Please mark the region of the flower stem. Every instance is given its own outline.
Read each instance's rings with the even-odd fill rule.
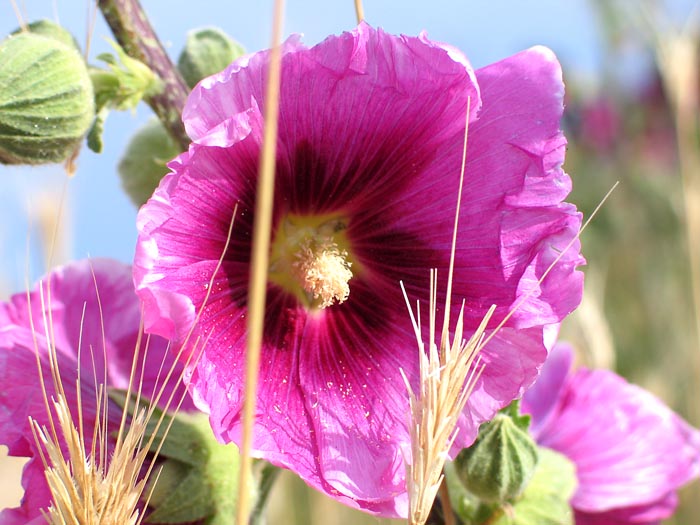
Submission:
[[[157,94],[145,98],[168,132],[182,149],[186,150],[190,142],[181,119],[181,115],[188,92],[186,84],[165,51],[138,0],[99,0],[98,5],[106,21],[118,42],[128,55],[146,64],[163,83],[164,89]]]
[[[445,525],[456,525],[456,522],[449,492],[446,479],[444,477],[438,490],[438,494],[440,498],[442,505],[445,521]]]
[[[264,522],[264,512],[268,497],[275,482],[281,472],[280,468],[268,463],[266,463],[260,472],[260,479],[258,485],[258,492],[256,504],[251,513],[249,521],[249,525],[262,525]]]

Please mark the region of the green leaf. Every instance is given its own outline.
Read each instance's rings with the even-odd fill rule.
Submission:
[[[194,87],[201,79],[221,71],[237,58],[245,54],[245,49],[238,43],[221,30],[217,28],[202,28],[188,32],[186,44],[178,60],[178,68],[190,88]]]
[[[569,502],[575,491],[577,483],[574,464],[562,455],[547,448],[540,448],[540,461],[533,477],[522,496],[511,508],[500,511],[502,515],[494,521],[488,522],[496,525],[574,525],[573,513]]]
[[[208,525],[227,525],[235,522],[235,514],[238,492],[238,484],[240,463],[238,449],[234,444],[223,445],[217,442],[212,432],[206,414],[189,415],[179,414],[173,419],[160,453],[167,459],[153,491],[156,498],[151,500],[155,509],[147,518],[148,523],[185,523],[204,520]],[[181,446],[188,450],[184,453],[178,450]],[[185,462],[173,459],[185,457]]]
[[[108,108],[102,108],[96,115],[91,128],[87,135],[87,144],[90,150],[96,153],[101,153],[103,148],[102,135],[104,131],[104,124],[109,113]]]
[[[145,435],[149,442],[151,452],[159,451],[157,469],[149,480],[145,494],[150,494],[149,507],[151,511],[144,522],[166,524],[199,522],[205,525],[234,525],[237,505],[240,462],[238,448],[233,444],[220,444],[212,433],[207,414],[199,413],[192,414],[164,412],[157,407],[152,409],[152,416],[147,425]],[[248,489],[252,501],[258,500],[251,516],[251,523],[258,524],[267,497],[278,472],[277,468],[259,461],[257,479]],[[133,393],[128,402],[125,390],[109,389],[107,395],[131,416],[135,411],[135,397]],[[150,407],[150,400],[140,397],[139,409]]]
[[[445,463],[444,472],[452,506],[455,513],[465,524],[480,523],[476,519],[476,515],[480,504],[479,500],[472,494],[468,492],[462,483],[458,475],[454,462],[449,461]]]
[[[503,414],[507,415],[515,423],[517,427],[526,432],[529,430],[531,418],[530,414],[520,414],[520,401],[521,400],[517,399],[512,402],[505,408],[500,411]]]

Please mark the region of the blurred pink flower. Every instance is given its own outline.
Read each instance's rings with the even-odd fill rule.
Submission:
[[[561,170],[566,142],[559,128],[563,93],[560,65],[548,49],[536,47],[475,72],[461,52],[425,38],[390,35],[364,24],[307,49],[294,36],[283,45],[281,97],[271,258],[253,454],[296,472],[308,483],[343,502],[376,514],[400,516],[407,512],[402,446],[408,443],[408,399],[400,368],[416,388],[418,368],[414,337],[398,281],[403,279],[410,297],[427,301],[429,269],[436,267],[446,279],[467,107],[470,100],[469,148],[457,251],[454,296],[465,299],[465,331],[474,331],[491,304],[499,305],[492,321],[497,322],[528,292],[528,298],[482,354],[487,366],[462,416],[456,449],[472,443],[479,425],[532,384],[562,318],[578,306],[583,288],[578,241],[539,286],[538,279],[578,231],[581,219],[574,206],[561,202],[570,191],[570,178]],[[139,295],[145,302],[146,329],[180,341],[192,327],[225,244],[234,205],[239,205],[231,242],[195,332],[208,343],[189,380],[198,407],[208,412],[214,432],[225,442],[240,440],[249,263],[269,52],[260,52],[241,58],[219,74],[203,80],[191,93],[183,117],[193,145],[170,164],[171,171],[138,215],[139,236],[133,272]]]
[[[580,109],[580,140],[596,154],[610,154],[618,144],[622,130],[622,122],[620,113],[612,98],[601,96],[586,102]]]
[[[61,379],[73,417],[77,416],[77,398],[76,381],[80,378],[84,430],[89,447],[97,410],[96,390],[98,383],[120,389],[127,388],[140,326],[141,308],[133,289],[130,266],[104,258],[76,262],[55,270],[42,280],[43,294],[38,286],[29,295],[31,307],[25,293],[16,294],[8,302],[0,303],[0,399],[0,443],[8,446],[10,455],[30,458],[23,471],[22,482],[25,492],[20,507],[3,510],[0,514],[0,525],[46,524],[46,519],[40,512],[49,506],[51,498],[44,474],[43,464],[29,424],[29,416],[44,426],[48,426],[49,421],[40,385],[35,347],[38,352],[49,401],[55,395],[48,355],[49,344],[55,345]],[[136,382],[143,376],[143,395],[151,397],[163,381],[163,375],[174,361],[165,340],[153,335],[149,342],[142,374],[139,366]],[[108,424],[109,432],[118,430],[122,409],[114,403],[108,402]],[[193,409],[190,399],[184,402],[184,408]],[[173,381],[166,390],[168,396],[172,390]],[[175,399],[185,391],[179,387]],[[98,305],[98,292],[102,310]],[[142,342],[141,356],[145,350]]]
[[[676,490],[700,474],[700,432],[690,426],[650,393],[607,370],[571,369],[573,354],[570,346],[559,344],[551,353],[536,384],[524,394],[522,410],[532,415],[531,432],[539,444],[565,454],[576,466],[579,486],[571,502],[575,512],[577,525],[654,524],[670,516],[677,505]]]

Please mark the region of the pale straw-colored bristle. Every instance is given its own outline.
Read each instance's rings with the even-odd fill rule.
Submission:
[[[414,525],[423,525],[427,519],[443,479],[442,470],[457,433],[456,428],[458,419],[484,367],[475,362],[483,341],[484,332],[495,307],[491,307],[478,328],[467,342],[463,340],[463,303],[451,343],[448,337],[441,337],[440,347],[433,338],[426,353],[420,326],[419,312],[413,313],[402,282],[402,288],[410,313],[419,349],[420,368],[419,391],[415,394],[404,374],[404,379],[408,390],[411,413],[411,425],[410,429],[412,461],[406,465],[409,500],[409,524]],[[430,332],[435,333],[434,323],[436,315],[437,273],[433,269],[430,282]]]
[[[139,505],[146,479],[139,480],[139,475],[145,460],[147,450],[140,447],[146,428],[147,416],[145,410],[141,410],[132,420],[122,442],[115,448],[108,465],[89,452],[84,436],[74,422],[68,404],[63,396],[59,395],[53,402],[57,425],[66,447],[66,454],[48,430],[40,426],[35,420],[30,420],[35,438],[45,452],[42,457],[46,465],[45,474],[52,496],[52,503],[45,515],[50,525],[137,525],[141,520]],[[106,429],[100,428],[99,433],[105,433]]]

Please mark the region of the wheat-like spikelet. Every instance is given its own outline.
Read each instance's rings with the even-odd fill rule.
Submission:
[[[51,281],[39,286],[43,315],[42,324],[48,344],[48,356],[51,379],[43,376],[36,339],[35,348],[39,378],[49,423],[48,428],[40,425],[35,419],[30,417],[30,425],[41,456],[51,496],[51,505],[44,514],[51,525],[139,525],[143,517],[139,507],[147,477],[140,479],[153,438],[146,439],[146,426],[154,411],[157,400],[148,407],[135,410],[135,414],[127,424],[131,391],[140,357],[141,336],[137,340],[130,375],[129,386],[114,449],[109,453],[110,432],[107,426],[108,400],[105,389],[106,374],[92,392],[97,400],[92,433],[86,435],[82,401],[81,370],[76,381],[77,407],[70,407],[59,370],[59,355],[54,343],[51,309]],[[53,384],[55,395],[49,400],[47,384]],[[98,309],[103,316],[99,293],[96,287]],[[36,335],[29,305],[28,310],[32,330]],[[136,407],[140,396],[140,386],[136,393]],[[97,370],[92,371],[97,381]]]
[[[208,302],[214,280],[230,242],[237,206],[233,212],[225,247],[210,280],[206,297],[170,368],[161,368],[155,381],[156,387],[148,399],[142,397],[142,384],[136,382],[137,370],[143,374],[150,341],[140,325],[136,343],[118,431],[112,432],[107,428],[109,401],[106,390],[107,376],[106,364],[100,379],[93,360],[92,374],[97,384],[91,392],[95,396],[96,408],[92,434],[86,434],[82,398],[85,389],[80,385],[83,371],[79,369],[75,386],[77,395],[75,408],[68,401],[59,370],[60,356],[56,348],[51,310],[51,279],[39,285],[42,316],[41,325],[43,338],[48,342],[49,377],[44,377],[35,322],[32,316],[31,295],[27,286],[28,316],[34,339],[37,369],[49,427],[44,427],[31,417],[30,424],[44,467],[52,502],[45,516],[50,525],[139,525],[144,518],[144,510],[147,506],[151,495],[144,492],[148,480],[158,476],[154,469],[161,448],[174,419],[166,417],[167,412],[176,413],[185,399],[186,390],[177,399],[175,387],[166,399],[164,395],[167,385],[181,383],[187,366],[195,364],[207,339],[194,336],[195,326]],[[106,344],[102,304],[96,279],[93,273],[97,305],[102,323],[102,361],[106,362]],[[183,370],[179,375],[175,373],[176,362],[184,362]],[[52,385],[55,394],[50,400],[47,385]],[[81,347],[79,343],[77,363],[81,362]],[[186,360],[183,355],[184,348],[190,348]]]
[[[410,428],[412,461],[406,464],[409,505],[409,524],[420,525],[425,523],[443,479],[442,471],[449,451],[455,439],[457,422],[484,366],[472,367],[482,346],[484,331],[495,307],[491,307],[478,328],[467,342],[463,340],[463,303],[455,329],[453,340],[449,343],[449,334],[443,333],[439,347],[435,340],[435,325],[437,305],[437,272],[432,270],[430,276],[430,336],[426,353],[421,330],[419,305],[414,315],[402,283],[402,287],[409,310],[418,345],[420,364],[420,385],[418,393],[414,393],[404,374],[404,378],[408,390],[411,413],[411,424]]]
[[[437,270],[431,270],[429,294],[429,324],[428,351],[426,351],[421,328],[420,304],[414,314],[402,281],[401,286],[409,312],[416,337],[419,351],[419,391],[415,394],[405,374],[401,370],[409,395],[410,413],[411,460],[406,462],[406,479],[409,502],[409,512],[408,521],[410,525],[423,525],[427,519],[443,479],[442,471],[457,432],[456,427],[458,419],[484,367],[471,367],[484,344],[484,332],[496,306],[490,308],[478,328],[467,342],[463,340],[463,302],[451,342],[449,335],[449,326],[455,254],[468,142],[468,134],[471,99],[467,98],[465,125],[462,158],[452,239],[448,277],[445,293],[444,318],[439,347],[436,340],[437,284]],[[446,508],[446,517],[448,525],[452,524],[451,508]]]
[[[41,427],[35,420],[30,420],[35,438],[45,451],[46,455],[41,454],[45,464],[45,473],[53,501],[45,515],[50,525],[139,525],[142,516],[138,507],[146,480],[138,479],[148,451],[142,444],[148,419],[145,409],[141,409],[130,423],[124,437],[115,448],[108,464],[101,455],[95,455],[88,448],[84,434],[80,432],[73,419],[67,401],[62,395],[58,395],[53,404],[59,429],[67,448],[67,455],[62,450],[60,444],[45,427]],[[107,438],[104,427],[98,426],[95,434],[101,443]]]

